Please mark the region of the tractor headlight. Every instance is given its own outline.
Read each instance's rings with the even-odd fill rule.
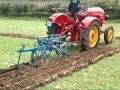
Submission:
[[[48,20],[47,19],[46,24],[47,27],[51,27],[52,25],[52,21]]]

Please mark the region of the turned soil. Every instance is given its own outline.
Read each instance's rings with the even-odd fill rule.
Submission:
[[[69,55],[69,57],[64,58],[60,60],[54,60],[52,59],[47,62],[43,64],[42,64],[38,61],[33,65],[21,64],[19,67],[12,69],[11,68],[6,70],[0,70],[0,90],[32,90],[36,88],[37,87],[42,86],[52,81],[64,76],[69,75],[76,71],[88,66],[90,64],[96,63],[98,61],[105,57],[110,56],[116,53],[119,53],[120,51],[120,44],[114,45],[115,42],[112,43],[108,45],[102,44],[101,44],[96,48],[86,51],[79,52],[75,52]]]

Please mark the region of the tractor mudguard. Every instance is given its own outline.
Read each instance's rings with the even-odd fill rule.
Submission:
[[[89,16],[87,17],[80,21],[82,22],[79,24],[79,28],[89,28],[90,24],[94,21],[96,21],[101,25],[102,25],[99,20],[99,19],[95,17],[91,17]]]
[[[60,26],[63,26],[68,20],[68,16],[66,14],[62,13],[57,13],[53,14],[50,18],[49,16],[49,20],[50,20],[54,23]]]

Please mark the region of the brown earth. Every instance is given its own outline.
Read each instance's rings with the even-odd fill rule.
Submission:
[[[42,86],[61,77],[72,74],[74,72],[88,66],[90,64],[96,63],[98,61],[105,57],[110,56],[116,53],[119,53],[120,51],[120,44],[116,45],[115,46],[113,42],[112,44],[108,45],[100,44],[98,48],[90,49],[92,50],[85,51],[78,53],[79,52],[75,52],[71,54],[70,54],[68,58],[66,58],[59,60],[50,60],[44,64],[42,64],[42,65],[38,62],[33,65],[29,65],[25,64],[20,65],[18,68],[14,69],[4,70],[0,70],[0,90],[32,90],[36,88],[37,87]]]
[[[0,36],[13,37],[22,38],[31,39],[35,39],[37,37],[35,36],[23,34],[11,33],[4,33],[0,32]]]

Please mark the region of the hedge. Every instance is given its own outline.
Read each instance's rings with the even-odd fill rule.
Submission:
[[[46,15],[50,15],[50,8],[53,7],[67,8],[68,4],[69,4],[69,0],[0,0],[0,15],[3,16],[35,16],[39,17],[43,15],[45,16]],[[98,6],[104,8],[107,13],[110,14],[111,17],[114,18],[119,18],[120,16],[120,0],[86,0],[87,2],[84,1],[84,0],[80,0],[82,4],[81,3],[81,7],[84,3],[87,3],[89,7],[92,6]]]

